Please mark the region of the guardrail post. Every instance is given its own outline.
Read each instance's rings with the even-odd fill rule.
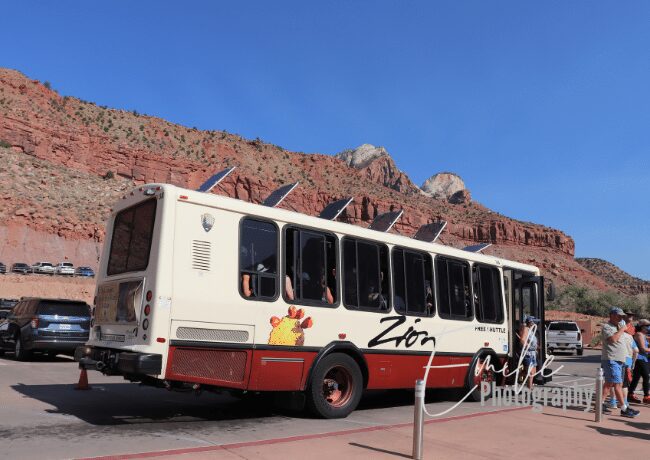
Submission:
[[[416,460],[422,460],[423,450],[423,423],[424,415],[425,385],[424,380],[418,379],[415,383],[415,394],[414,417],[413,442],[413,447],[412,458]]]
[[[602,366],[598,371],[596,380],[595,385],[595,422],[600,422],[602,418],[602,411],[604,402],[602,397],[604,376]]]

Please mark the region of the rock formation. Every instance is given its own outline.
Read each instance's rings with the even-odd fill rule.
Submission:
[[[424,194],[435,199],[446,200],[455,204],[468,203],[471,199],[469,192],[466,188],[462,179],[457,174],[446,172],[442,172],[434,175],[425,181],[420,188]]]
[[[440,200],[426,197],[396,165],[384,148],[365,145],[337,156],[291,152],[258,139],[250,140],[222,131],[202,131],[170,123],[161,119],[123,110],[113,110],[71,97],[64,97],[15,71],[0,68],[0,173],[8,183],[4,187],[0,179],[1,216],[0,233],[18,244],[0,245],[0,260],[6,263],[25,261],[29,263],[45,258],[56,262],[69,255],[93,267],[104,235],[105,220],[113,203],[131,187],[147,182],[166,182],[194,189],[214,172],[233,164],[239,168],[212,192],[258,203],[281,184],[298,181],[300,185],[281,205],[286,208],[316,216],[330,201],[347,196],[354,197],[354,202],[340,218],[344,222],[366,226],[377,214],[394,209],[404,209],[404,214],[394,229],[404,235],[413,235],[422,224],[441,219],[449,222],[440,240],[445,244],[459,247],[478,242],[489,242],[494,245],[486,252],[539,266],[559,284],[572,282],[607,286],[604,282],[574,261],[574,240],[561,231],[508,218],[498,214],[473,201],[465,187],[453,189],[463,181],[449,177],[445,198]],[[24,243],[35,238],[41,240],[38,246]]]
[[[418,189],[408,177],[408,176],[398,169],[394,161],[390,156],[384,147],[376,147],[370,144],[364,144],[354,149],[346,150],[336,155],[336,157],[344,161],[347,165],[360,171],[367,179],[371,181],[409,195],[418,193]]]

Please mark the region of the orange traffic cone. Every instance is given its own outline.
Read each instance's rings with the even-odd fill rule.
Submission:
[[[91,388],[89,385],[88,381],[87,370],[86,369],[82,367],[78,383],[75,387],[76,390],[90,390]]]

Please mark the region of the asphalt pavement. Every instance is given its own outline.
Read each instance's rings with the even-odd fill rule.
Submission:
[[[310,458],[333,458],[327,452],[337,446],[342,449],[339,458],[374,458],[409,455],[412,439],[413,391],[370,392],[365,395],[359,408],[346,419],[332,420],[315,419],[305,414],[281,409],[271,401],[253,397],[241,399],[225,394],[176,393],[126,382],[119,377],[107,377],[95,372],[89,372],[91,391],[74,391],[79,374],[76,363],[62,356],[25,363],[14,361],[9,353],[0,359],[0,458],[23,459],[55,459],[112,456],[134,457],[177,456],[203,458],[273,458],[277,450],[307,449]],[[490,434],[481,442],[486,453],[505,440],[519,438],[518,433],[530,428],[537,437],[568,421],[605,438],[596,428],[584,428],[594,414],[573,408],[571,417],[562,410],[549,409],[540,414],[527,407],[503,406],[465,402],[445,416],[429,420],[425,429],[425,448],[440,449],[456,436],[466,440],[458,445],[462,453],[485,433]],[[583,357],[559,356],[551,368],[559,369],[550,387],[591,387],[600,361],[599,352],[587,351]],[[427,410],[431,413],[442,412],[452,407],[458,397],[458,392],[432,391],[427,394]],[[494,427],[515,424],[504,432],[493,433]],[[325,450],[313,449],[319,445],[330,446]],[[437,435],[447,433],[442,441]]]

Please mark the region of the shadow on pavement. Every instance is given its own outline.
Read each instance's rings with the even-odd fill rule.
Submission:
[[[314,418],[306,411],[299,411],[283,408],[274,395],[261,395],[249,394],[244,397],[236,397],[226,393],[217,394],[208,392],[196,395],[192,392],[180,393],[128,383],[104,383],[96,384],[91,381],[89,391],[76,391],[73,384],[28,385],[19,383],[11,386],[12,389],[28,398],[38,400],[53,408],[44,409],[45,413],[73,416],[92,425],[125,425],[167,423],[179,423],[232,421],[279,416],[298,418]],[[405,390],[397,391],[378,391],[366,392],[357,410],[387,408],[414,405],[414,392]],[[449,400],[456,401],[459,397],[455,391],[427,391],[427,403]]]
[[[650,440],[650,434],[643,433],[632,431],[614,429],[591,425],[587,425],[588,428],[592,428],[599,432],[600,434],[607,435],[614,437],[621,437],[634,438],[644,440]]]
[[[59,354],[55,356],[53,355],[41,353],[34,353],[27,362],[37,362],[60,363],[69,363],[74,361],[73,357],[67,355]],[[0,361],[15,361],[13,352],[5,352],[4,356],[0,356]]]
[[[369,450],[376,452],[388,454],[393,455],[399,457],[411,459],[413,455],[409,455],[398,452],[388,450],[374,447],[357,443],[351,442],[349,445]]]
[[[203,421],[218,421],[266,417],[274,415],[273,408],[258,399],[243,400],[224,394],[203,393],[199,398],[192,393],[169,392],[165,390],[144,387],[129,383],[91,384],[91,391],[74,391],[74,385],[63,384],[53,385],[26,385],[22,384],[12,385],[12,389],[28,397],[45,403],[53,408],[44,410],[50,414],[70,415],[93,425],[113,425],[167,423],[177,422],[184,423]]]

